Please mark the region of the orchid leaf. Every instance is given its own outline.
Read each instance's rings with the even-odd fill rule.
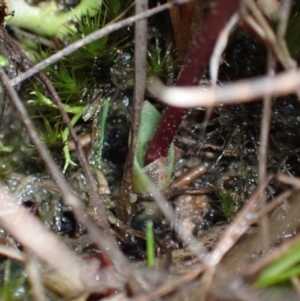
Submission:
[[[133,172],[133,193],[145,193],[149,192],[149,181],[152,181],[159,190],[166,188],[170,183],[173,170],[175,154],[173,143],[170,147],[167,158],[161,158],[146,166],[144,166],[145,162],[145,153],[147,148],[147,144],[153,137],[156,129],[161,119],[161,115],[155,107],[147,101],[145,101],[143,106],[141,118],[141,124],[139,129],[138,140],[135,154]]]

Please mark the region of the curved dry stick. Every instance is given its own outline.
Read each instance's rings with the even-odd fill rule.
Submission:
[[[273,77],[267,76],[257,77],[252,79],[237,81],[232,84],[225,84],[222,86],[213,87],[204,89],[200,87],[170,87],[164,86],[159,80],[152,80],[152,82],[147,84],[147,89],[160,100],[166,104],[183,108],[214,107],[224,105],[239,104],[253,101],[268,95],[273,96],[284,96],[297,90],[300,86],[300,69],[283,72]]]

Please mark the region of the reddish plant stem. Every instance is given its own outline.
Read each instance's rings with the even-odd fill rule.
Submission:
[[[203,24],[203,25],[187,57],[178,79],[176,86],[187,86],[198,85],[207,64],[212,53],[219,34],[236,10],[237,11],[240,0],[230,0],[226,1],[222,0],[215,0],[211,5]],[[146,165],[161,157],[166,157],[169,148],[185,115],[187,110],[169,106],[165,110],[160,124],[156,131],[154,137],[150,143],[146,156]]]

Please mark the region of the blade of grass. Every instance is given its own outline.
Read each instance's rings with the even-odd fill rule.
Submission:
[[[273,279],[271,282],[276,280],[277,278],[282,276],[281,274],[285,273],[289,273],[295,268],[291,269],[296,263],[297,265],[300,261],[300,242],[297,243],[297,244],[292,247],[283,255],[277,260],[267,267],[261,272],[259,277],[257,281],[256,282],[257,285],[263,285],[263,283],[268,283],[269,279]]]
[[[101,117],[100,124],[99,129],[100,127],[100,137],[99,141],[98,150],[96,156],[96,162],[100,162],[99,161],[102,155],[102,151],[103,147],[105,130],[105,126],[108,114],[109,108],[109,102],[108,100],[104,100],[102,107]]]
[[[154,265],[155,253],[154,233],[153,230],[153,223],[152,221],[148,221],[147,223],[146,230],[146,235],[147,253],[147,263],[148,267],[152,267]]]
[[[268,277],[259,278],[255,283],[255,286],[261,287],[270,286],[284,282],[290,280],[292,277],[300,275],[300,266],[296,266],[285,272],[277,274],[275,273],[272,275]]]

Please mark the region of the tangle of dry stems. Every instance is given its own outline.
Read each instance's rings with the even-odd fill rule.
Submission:
[[[260,198],[270,178],[266,173],[266,164],[267,144],[262,143],[268,137],[271,107],[271,97],[285,95],[289,93],[296,93],[300,86],[300,69],[294,69],[294,63],[285,51],[284,35],[289,9],[288,4],[281,19],[277,36],[273,31],[257,7],[254,1],[246,0],[247,8],[252,11],[253,15],[245,14],[236,15],[224,33],[225,44],[232,29],[237,23],[240,18],[250,25],[259,36],[266,39],[268,43],[274,46],[274,51],[270,52],[270,62],[267,76],[245,80],[230,84],[205,88],[191,87],[166,87],[156,80],[148,81],[148,90],[159,99],[168,105],[186,108],[199,107],[212,107],[229,104],[247,102],[263,97],[265,105],[262,117],[261,147],[260,153],[263,159],[260,168],[260,185],[256,191],[225,233],[213,252],[207,255],[209,259],[206,265],[184,276],[179,281],[163,283],[150,293],[144,290],[138,279],[140,275],[129,265],[127,260],[114,243],[114,239],[110,236],[106,219],[103,220],[103,231],[97,227],[86,216],[77,197],[72,191],[58,167],[51,157],[46,147],[39,137],[22,102],[13,87],[33,75],[87,44],[104,36],[114,31],[169,8],[173,5],[187,2],[187,0],[177,0],[140,13],[136,15],[105,27],[62,50],[16,77],[9,80],[3,69],[0,69],[0,76],[5,89],[19,112],[31,138],[41,155],[54,179],[58,184],[63,195],[66,203],[71,205],[75,213],[87,228],[92,238],[103,251],[108,250],[107,254],[112,260],[117,271],[128,279],[132,276],[135,281],[131,286],[132,292],[141,291],[138,295],[134,296],[133,300],[150,300],[161,296],[175,289],[179,284],[196,278],[206,267],[209,271],[206,286],[209,287],[215,268],[225,255],[247,230],[257,217],[258,210],[264,201]],[[25,246],[29,248],[43,260],[47,262],[52,266],[62,275],[68,279],[72,279],[74,287],[78,288],[77,294],[81,294],[87,290],[80,276],[83,263],[60,242],[52,236],[32,217],[24,212],[23,208],[14,205],[13,211],[0,217],[0,222],[2,226]],[[153,195],[161,210],[174,227],[175,216],[174,212],[162,195],[153,187]],[[194,237],[186,237],[183,230],[179,226],[176,230],[182,240],[201,261],[204,255],[199,255],[199,244]],[[142,79],[135,92],[136,102],[134,119],[139,123],[140,102],[143,98],[143,83],[145,79]],[[214,60],[214,74],[217,73],[217,66],[224,48],[224,43],[217,44]],[[287,70],[277,75],[273,74],[274,62],[277,58]],[[4,211],[8,209],[7,204],[11,204],[14,197],[8,194],[3,196],[0,205]],[[135,64],[141,67],[136,69],[137,74],[144,68],[145,58],[141,53]],[[37,241],[33,240],[36,229],[40,229],[39,236],[43,236],[42,240]],[[284,201],[291,194],[291,190],[280,197],[277,203]],[[23,261],[24,257],[12,251],[10,256]],[[21,219],[26,219],[27,233],[21,232],[24,221]],[[74,140],[78,141],[76,133],[72,133],[72,126],[67,122]],[[88,162],[82,162],[89,179]],[[20,223],[13,226],[10,223],[12,215],[14,220]],[[60,262],[62,256],[65,256],[64,267]],[[48,254],[49,249],[56,249],[54,253]],[[85,158],[79,147],[78,152]],[[93,186],[90,191],[96,191]],[[66,116],[65,121],[69,117],[61,110]],[[3,253],[10,251],[3,249]],[[296,184],[299,189],[299,180]],[[58,98],[57,103],[62,104]],[[271,209],[267,207],[264,212]],[[145,39],[140,42],[145,44]],[[60,261],[56,261],[59,255]],[[3,193],[4,188],[0,187]]]

